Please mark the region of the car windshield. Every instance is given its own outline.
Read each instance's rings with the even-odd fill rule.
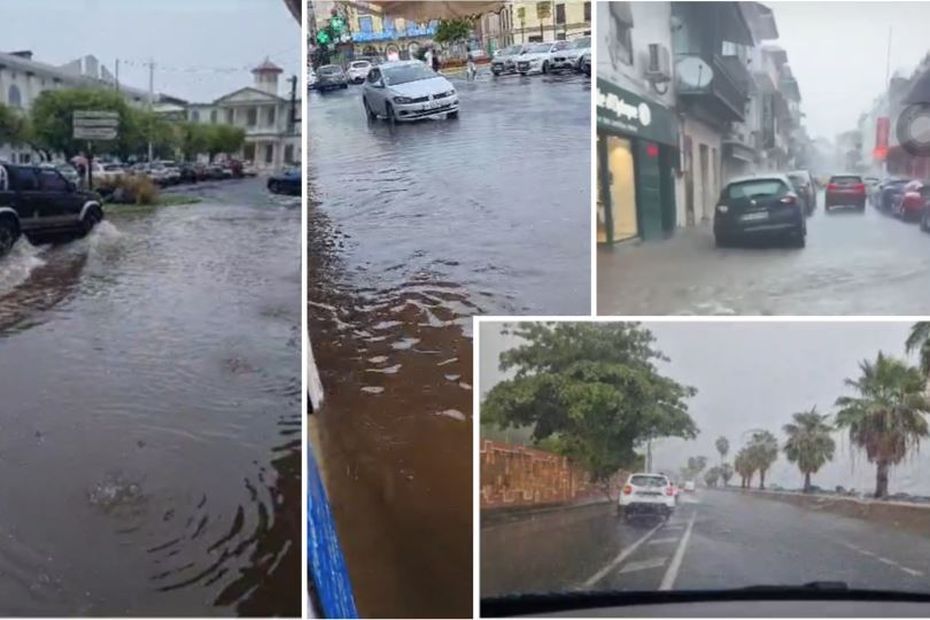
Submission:
[[[411,63],[392,67],[382,67],[382,73],[385,83],[390,86],[395,86],[415,81],[429,79],[438,76],[433,70],[423,63]]]
[[[863,182],[860,176],[852,175],[837,175],[830,178],[830,183],[844,185],[859,184]]]
[[[781,180],[777,179],[756,179],[730,184],[727,189],[727,197],[731,199],[740,199],[766,197],[773,197],[785,192],[787,188]]]
[[[635,475],[630,478],[630,484],[639,487],[663,487],[667,485],[667,480],[664,476],[647,475]]]
[[[330,65],[321,67],[318,71],[320,75],[336,75],[341,73],[343,71],[338,66]]]
[[[552,43],[541,43],[529,46],[528,51],[530,53],[544,53],[549,52],[552,47]]]
[[[583,37],[573,41],[572,46],[574,49],[590,48],[591,44],[591,37]]]
[[[520,45],[516,45],[509,47],[502,50],[501,55],[511,55],[518,54],[523,47]]]

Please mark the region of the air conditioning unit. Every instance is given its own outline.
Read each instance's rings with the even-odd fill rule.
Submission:
[[[649,58],[646,73],[646,78],[654,83],[671,81],[670,56],[668,48],[659,43],[652,43],[648,45]]]

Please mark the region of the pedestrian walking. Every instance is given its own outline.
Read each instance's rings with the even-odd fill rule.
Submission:
[[[428,67],[433,68],[433,61],[434,56],[431,48],[427,48],[427,49],[424,55],[424,61]]]
[[[475,80],[477,69],[472,55],[470,51],[467,56],[467,79],[471,81]]]
[[[436,73],[440,73],[441,65],[438,49],[432,56],[432,68]]]

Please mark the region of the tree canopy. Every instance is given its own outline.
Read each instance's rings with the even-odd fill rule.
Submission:
[[[465,18],[457,18],[440,20],[435,34],[433,40],[440,44],[457,42],[465,40],[469,37],[472,29],[472,20]]]
[[[488,394],[482,408],[483,421],[505,428],[512,426],[532,426],[534,441],[547,440],[547,445],[583,464],[596,480],[603,480],[622,467],[638,461],[636,450],[649,438],[668,436],[695,438],[699,430],[688,412],[687,400],[697,391],[660,374],[654,363],[665,358],[654,346],[654,338],[648,330],[635,323],[560,323],[518,323],[511,331],[524,342],[500,355],[500,370],[516,372],[513,378],[497,384]]]
[[[793,422],[785,425],[783,429],[788,438],[784,447],[785,454],[789,462],[797,464],[798,468],[804,476],[804,492],[811,492],[811,474],[816,473],[824,465],[833,458],[835,450],[835,442],[831,436],[834,429],[828,421],[829,416],[825,414],[818,414],[815,406],[809,410],[793,414]]]

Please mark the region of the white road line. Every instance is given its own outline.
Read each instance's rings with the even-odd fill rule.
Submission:
[[[656,568],[663,566],[668,559],[668,557],[661,557],[659,558],[653,558],[641,561],[629,562],[620,568],[617,574],[622,574]]]
[[[915,577],[921,577],[925,574],[921,571],[902,566],[899,565],[899,568],[903,571]]]
[[[906,567],[893,560],[882,557],[872,552],[842,541],[837,541],[842,545],[863,555],[870,557],[888,565],[895,566],[911,576],[918,577],[924,576],[924,572]]]
[[[695,511],[691,516],[686,529],[680,541],[678,546],[660,585],[659,590],[664,591],[671,590],[680,570],[685,550],[689,541],[696,515]]]
[[[663,538],[650,540],[647,544],[651,545],[673,543],[678,541],[678,538],[671,537],[673,538]]]
[[[628,557],[642,544],[652,536],[663,524],[659,523],[639,539],[623,550],[610,562],[604,567],[590,578],[584,582],[583,589],[590,589],[597,583],[603,579],[607,574]]]
[[[892,560],[882,557],[876,557],[879,561],[888,565],[894,566],[898,566],[898,563]]]

